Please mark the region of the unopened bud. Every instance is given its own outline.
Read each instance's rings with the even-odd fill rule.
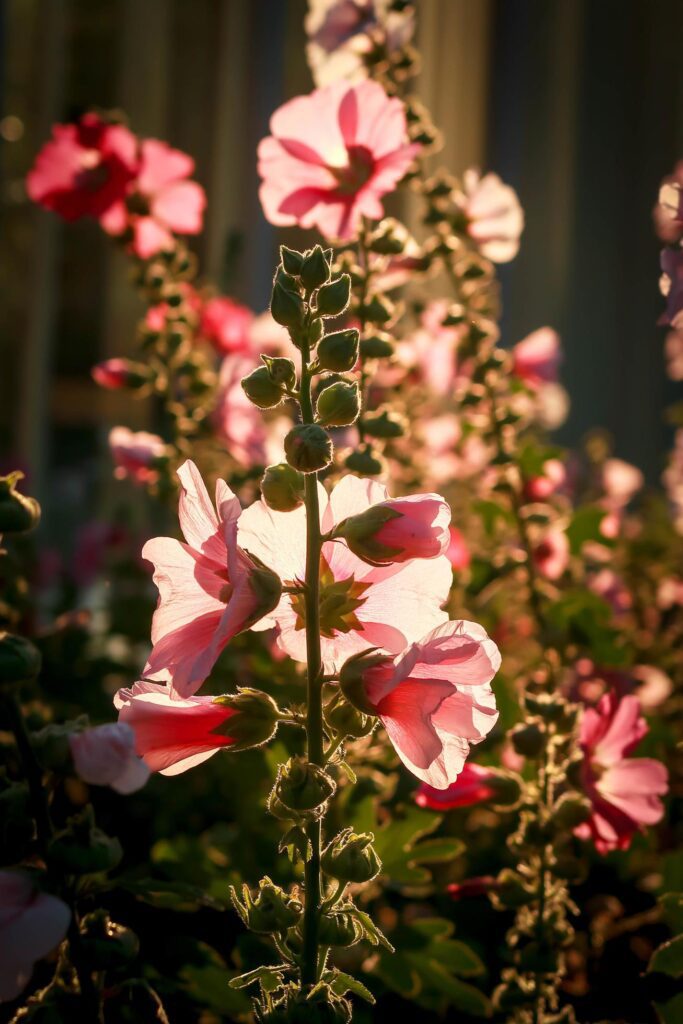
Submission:
[[[535,898],[535,892],[525,884],[524,879],[516,872],[508,867],[500,871],[495,889],[494,901],[502,907],[509,908],[517,908],[531,903]]]
[[[339,700],[326,714],[326,719],[331,728],[339,735],[359,738],[370,733],[374,727],[374,719],[353,706],[347,700]]]
[[[359,332],[355,329],[348,329],[326,335],[318,344],[317,357],[321,369],[337,372],[344,372],[352,370],[357,361],[359,348]]]
[[[376,332],[376,333],[365,337],[361,339],[359,348],[361,357],[365,359],[370,359],[389,358],[395,353],[395,345],[390,335],[384,332]]]
[[[308,811],[313,810],[326,802],[336,789],[335,781],[321,768],[299,757],[293,757],[286,763],[280,766],[274,788],[277,799],[285,806],[295,811]]]
[[[393,218],[385,218],[371,235],[370,239],[369,248],[374,252],[381,255],[398,255],[404,251],[408,237],[407,229]]]
[[[515,773],[507,771],[501,770],[491,770],[491,774],[486,784],[493,790],[492,802],[501,807],[511,807],[517,804],[521,797],[523,784],[521,779]]]
[[[352,472],[361,476],[369,477],[381,475],[385,473],[387,468],[386,463],[382,456],[368,445],[366,445],[361,448],[353,451],[346,457],[345,462],[346,467]]]
[[[103,909],[99,909],[83,917],[80,924],[79,951],[85,958],[91,970],[104,970],[122,967],[137,956],[139,949],[139,940],[132,930],[111,920],[107,911]]]
[[[289,465],[303,473],[311,473],[325,468],[332,460],[333,451],[331,439],[323,427],[317,424],[298,424],[286,435],[284,443],[285,452]]]
[[[298,293],[287,288],[277,279],[273,287],[271,302],[271,314],[274,320],[282,326],[294,330],[300,329],[303,323],[304,315],[304,301]]]
[[[264,500],[268,507],[276,511],[285,512],[291,511],[303,504],[304,496],[304,476],[285,462],[267,467],[261,482],[261,492]]]
[[[251,615],[244,624],[243,628],[248,628],[275,608],[280,601],[282,590],[282,583],[278,575],[261,561],[257,556],[247,551],[246,553],[252,565],[248,578],[249,587],[256,600],[256,606]]]
[[[285,272],[289,275],[295,277],[300,274],[304,256],[302,253],[291,249],[281,244],[280,249],[280,257],[282,266]]]
[[[355,834],[351,828],[346,828],[335,837],[323,851],[321,864],[324,871],[330,876],[343,882],[364,883],[376,877],[381,869],[381,863],[372,845],[375,836],[371,833]]]
[[[41,666],[41,654],[31,641],[23,637],[0,631],[0,683],[16,683],[31,680],[38,676]]]
[[[351,656],[343,665],[339,677],[340,687],[345,698],[354,707],[365,714],[376,716],[376,708],[369,698],[367,688],[373,683],[380,683],[393,676],[394,666],[393,657],[371,649]]]
[[[361,939],[362,933],[361,927],[350,913],[341,910],[321,915],[319,929],[319,936],[321,945],[326,946],[347,947],[353,945]]]
[[[363,420],[364,433],[369,436],[380,439],[389,439],[401,437],[406,433],[407,422],[404,416],[390,409],[378,410],[375,414],[364,415]]]
[[[231,739],[230,750],[238,751],[261,746],[270,740],[275,733],[280,715],[279,709],[274,699],[264,692],[249,688],[239,688],[235,694],[227,694],[214,698],[214,703],[232,709],[235,713],[226,719],[223,727],[219,726],[215,731],[220,732],[223,728]]]
[[[261,358],[267,369],[269,376],[273,383],[289,390],[295,387],[297,380],[296,369],[294,363],[291,359],[283,357],[270,357],[266,355],[261,355]]]
[[[535,758],[539,756],[543,750],[546,740],[545,731],[538,722],[533,721],[526,724],[522,724],[516,727],[511,734],[511,739],[516,752],[526,757]]]
[[[302,283],[309,292],[314,290],[329,281],[330,277],[330,265],[320,245],[315,245],[314,248],[305,254],[303,260],[299,274]]]
[[[317,311],[319,315],[326,317],[332,317],[340,315],[347,307],[350,299],[351,281],[349,274],[344,274],[320,288],[317,295]]]
[[[122,857],[122,849],[118,839],[107,836],[95,823],[92,805],[87,805],[84,810],[67,821],[67,827],[56,835],[50,843],[47,853],[48,864],[67,874],[80,875],[93,874],[111,870],[118,865]]]
[[[572,830],[587,820],[591,814],[591,803],[586,797],[578,793],[565,793],[560,797],[551,814],[551,823],[561,830]]]
[[[269,877],[264,877],[259,883],[259,888],[255,896],[252,896],[247,886],[243,886],[243,897],[248,927],[258,934],[271,934],[285,932],[299,922],[303,912],[302,903],[273,882]]]
[[[251,402],[259,408],[264,409],[272,408],[280,404],[284,396],[282,385],[274,383],[267,366],[259,366],[240,381],[245,393]]]
[[[337,381],[320,392],[316,405],[316,416],[324,426],[333,427],[349,426],[358,418],[361,403],[359,385],[355,382]]]
[[[395,307],[393,302],[384,295],[375,294],[370,297],[361,310],[361,315],[365,321],[377,324],[385,324],[392,320],[395,314]]]
[[[21,472],[17,471],[0,478],[0,536],[4,533],[25,532],[33,529],[39,524],[41,512],[40,506],[36,500],[22,494],[16,490],[16,484],[24,477]]]

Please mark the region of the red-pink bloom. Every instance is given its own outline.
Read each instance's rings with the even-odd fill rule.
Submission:
[[[271,611],[279,596],[279,581],[272,573],[255,563],[237,542],[237,530],[241,509],[239,500],[224,481],[217,479],[215,510],[195,464],[188,460],[177,470],[181,488],[179,503],[179,520],[186,544],[167,537],[154,538],[145,544],[141,555],[155,565],[154,581],[159,589],[159,602],[152,621],[153,648],[144,671],[146,678],[172,680],[172,696],[187,698],[194,694],[208,675],[221,652],[232,638],[247,628],[267,628],[271,621],[260,620],[265,613]]]
[[[126,359],[114,357],[94,366],[91,371],[91,375],[96,383],[108,390],[119,390],[131,385],[131,363]]]
[[[131,250],[142,259],[148,259],[163,250],[172,248],[174,243],[173,234],[196,234],[201,231],[206,198],[203,188],[198,183],[187,180],[194,171],[194,161],[190,156],[172,148],[165,143],[154,139],[142,141],[139,171],[130,202],[121,201],[110,208],[100,222],[107,232],[118,236],[128,229],[132,230]]]
[[[552,328],[544,327],[533,332],[513,347],[513,373],[532,387],[537,387],[544,384],[557,382],[559,367],[562,361],[561,345],[559,335]]]
[[[471,169],[464,174],[461,205],[466,221],[466,230],[484,257],[496,263],[508,262],[515,257],[519,249],[519,240],[524,227],[524,214],[515,190],[504,184],[496,174],[491,173],[481,176],[478,171]]]
[[[398,655],[411,642],[445,621],[448,616],[440,609],[447,597],[452,579],[451,567],[446,557],[413,560],[381,567],[369,565],[353,554],[343,540],[324,541],[321,554],[321,635],[323,658],[328,671],[338,668],[350,655],[374,646]],[[240,543],[273,569],[283,581],[294,585],[305,578],[306,552],[306,520],[303,506],[291,512],[275,512],[260,500],[243,513],[239,526]],[[322,533],[329,533],[346,518],[387,500],[388,494],[382,484],[348,475],[336,485],[329,496],[321,484],[319,490]],[[279,626],[278,644],[294,659],[306,662],[304,601],[299,594],[284,593],[268,624]]]
[[[184,699],[173,698],[166,686],[140,680],[131,687],[118,691],[114,702],[119,711],[120,722],[132,731],[137,753],[149,770],[166,775],[179,774],[205,761],[223,747],[232,746],[237,740],[229,735],[226,723],[237,714],[235,710],[220,703],[210,696],[189,696]]]
[[[472,805],[489,800],[495,795],[495,790],[490,784],[495,775],[488,769],[479,765],[467,762],[463,767],[456,781],[445,789],[437,789],[423,782],[418,788],[414,797],[418,806],[438,811],[444,811]]]
[[[642,715],[638,698],[629,695],[620,700],[612,693],[603,696],[596,708],[588,708],[583,713],[580,730],[580,742],[583,753],[583,783],[585,792],[593,805],[590,819],[576,828],[574,833],[581,839],[592,840],[597,850],[603,854],[615,849],[627,849],[636,831],[660,821],[663,815],[663,806],[660,797],[668,791],[668,774],[663,764],[651,758],[635,758],[628,757],[649,729]]]
[[[372,672],[363,682],[369,706],[382,722],[402,762],[417,777],[436,789],[443,790],[455,783],[463,768],[472,744],[482,742],[499,718],[490,684],[500,665],[501,658],[497,647],[479,624],[463,621],[449,621],[433,630],[418,642],[410,644],[389,670]]]
[[[353,236],[363,216],[376,220],[383,216],[382,197],[393,189],[405,174],[420,147],[409,143],[404,106],[399,99],[389,97],[378,83],[367,80],[355,85],[338,82],[286,103],[275,112],[270,121],[272,135],[262,140],[258,149],[258,170],[262,180],[260,196],[266,218],[275,225],[298,225],[304,228],[316,227],[328,238],[346,239]]]
[[[52,895],[39,891],[28,873],[17,871],[0,871],[0,947],[2,951],[0,958],[0,1002],[8,1002],[17,998],[29,982],[36,962],[57,947],[65,937],[71,917],[71,911],[63,901]]]
[[[524,488],[525,497],[530,501],[544,501],[553,494],[565,484],[567,475],[564,464],[558,459],[549,459],[544,463],[541,475],[529,478],[525,483]]]
[[[452,567],[456,571],[461,571],[468,568],[471,562],[471,554],[463,534],[455,527],[452,524],[449,529],[450,539],[448,546],[445,553]]]
[[[321,86],[340,79],[357,81],[367,76],[366,56],[377,47],[389,55],[402,48],[412,37],[415,27],[414,10],[393,10],[390,0],[310,0],[308,13],[305,20],[305,27],[308,38],[307,57],[316,85]]]
[[[167,453],[167,447],[161,438],[157,435],[142,431],[134,432],[123,426],[116,426],[109,433],[109,445],[115,465],[114,475],[118,479],[130,478],[134,483],[142,485],[155,482],[158,477],[157,460],[164,458]]]
[[[149,770],[136,754],[133,730],[127,725],[117,722],[86,729],[68,737],[75,769],[78,775],[86,782],[93,785],[107,786],[124,795],[133,792],[143,787],[149,776]]]
[[[125,126],[105,123],[97,114],[89,113],[83,116],[77,124],[54,125],[52,131],[53,138],[40,151],[26,181],[28,195],[35,202],[55,212],[69,222],[84,216],[100,218],[115,204],[122,201],[137,170],[137,139]]]
[[[252,353],[250,329],[255,318],[253,312],[248,308],[227,297],[219,296],[210,299],[203,305],[200,323],[200,334],[206,340],[221,354]]]
[[[552,527],[545,532],[541,539],[533,548],[533,557],[536,568],[542,575],[551,580],[557,580],[562,576],[569,563],[570,546],[566,533],[558,528]]]

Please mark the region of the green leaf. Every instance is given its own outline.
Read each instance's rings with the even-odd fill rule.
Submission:
[[[255,983],[260,983],[265,990],[270,992],[277,988],[281,981],[284,974],[291,969],[288,964],[281,964],[279,965],[264,965],[252,970],[231,978],[229,982],[230,987],[234,989],[243,989]]]
[[[241,993],[234,990],[241,986],[232,985],[235,980],[227,969],[212,965],[198,966],[188,965],[182,969],[180,976],[185,991],[196,1003],[230,1019],[235,1019],[236,1015],[248,1012],[251,1007],[251,1000]]]
[[[363,937],[374,946],[382,946],[391,953],[394,953],[394,948],[382,931],[372,920],[369,914],[354,906],[349,906],[348,911],[359,923],[363,931]]]
[[[334,971],[326,975],[325,980],[329,983],[330,987],[337,995],[344,996],[347,992],[351,992],[371,1004],[375,1004],[375,998],[368,988],[362,982],[350,975],[335,969]]]
[[[683,994],[680,994],[663,1004],[657,1003],[654,1004],[661,1023],[662,1024],[679,1024],[683,1019]]]
[[[489,1000],[482,992],[471,985],[458,979],[444,966],[438,962],[416,954],[407,954],[406,958],[417,971],[424,986],[432,988],[447,998],[449,1006],[478,1017],[489,1017],[491,1013],[491,1005]]]
[[[485,532],[490,536],[494,536],[499,519],[509,523],[514,521],[513,517],[510,510],[494,501],[490,500],[481,500],[474,502],[473,511],[480,516]]]
[[[653,954],[647,967],[648,972],[656,972],[665,974],[671,977],[677,978],[683,976],[683,935],[679,935],[657,947]]]
[[[442,816],[413,807],[404,809],[403,817],[396,818],[376,833],[375,847],[382,864],[382,871],[394,884],[405,886],[428,885],[431,879],[430,872],[418,865],[425,863],[441,863],[451,861],[461,854],[464,847],[460,840],[447,837],[422,842],[418,841],[435,830],[442,820]]]
[[[136,879],[122,878],[117,880],[117,885],[133,895],[142,902],[159,909],[169,909],[181,912],[193,912],[202,907],[207,907],[221,911],[225,910],[225,904],[221,901],[215,899],[205,891],[198,887],[179,881],[168,881],[145,877]]]
[[[569,540],[572,554],[579,555],[585,543],[591,541],[609,545],[613,543],[603,536],[600,529],[602,521],[606,514],[605,510],[593,505],[586,505],[575,512],[569,525],[565,531]]]

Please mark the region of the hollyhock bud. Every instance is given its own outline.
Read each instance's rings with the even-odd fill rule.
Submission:
[[[39,651],[28,639],[0,630],[0,683],[18,683],[36,678],[40,672],[42,659]]]
[[[111,920],[107,911],[103,909],[98,909],[84,917],[81,921],[79,929],[79,951],[83,956],[91,970],[105,970],[123,967],[137,956],[139,951],[139,940],[132,930]]]
[[[326,714],[326,721],[337,734],[342,736],[361,737],[370,733],[374,727],[375,723],[374,718],[363,713],[346,701],[342,700],[337,702]]]
[[[232,710],[234,713],[223,725],[216,728],[217,734],[224,730],[231,738],[231,750],[236,751],[248,749],[263,745],[271,739],[275,733],[280,715],[279,709],[274,699],[262,691],[239,687],[236,694],[227,694],[214,698],[214,703]]]
[[[241,380],[241,385],[245,393],[251,402],[259,408],[264,409],[274,408],[283,400],[284,391],[282,386],[274,382],[269,372],[268,367],[264,365],[258,367]]]
[[[317,295],[317,312],[319,316],[328,317],[335,317],[342,314],[349,304],[351,292],[351,279],[348,274],[344,274],[320,288]]]
[[[94,874],[111,870],[119,864],[123,855],[122,849],[118,839],[109,837],[95,824],[94,813],[91,805],[87,805],[85,809],[77,815],[68,819],[66,828],[55,835],[50,843],[47,853],[48,864],[67,874],[81,875]]]
[[[242,891],[246,921],[249,928],[257,934],[267,934],[282,933],[297,924],[303,913],[302,903],[296,898],[288,894],[267,876],[260,880],[257,894],[253,898],[248,888],[244,886]]]
[[[383,408],[374,413],[363,415],[363,432],[370,437],[381,439],[394,439],[402,436],[406,433],[407,425],[407,419],[399,413],[387,408]]]
[[[317,351],[317,358],[321,369],[336,372],[346,372],[352,370],[356,364],[358,358],[359,344],[359,332],[355,329],[348,329],[326,335],[319,343]]]
[[[516,872],[509,868],[505,868],[499,873],[494,891],[495,897],[494,901],[499,907],[510,908],[516,908],[527,905],[533,901],[535,897],[534,890],[527,886],[523,878]]]
[[[38,891],[32,876],[22,871],[0,871],[0,933],[2,945],[2,956],[0,960],[0,1002],[8,1002],[17,998],[29,982],[35,963],[56,948],[65,937],[71,917],[71,911],[63,901],[52,895]]]
[[[578,793],[564,793],[553,809],[551,823],[561,830],[572,830],[589,819],[591,812],[591,804],[588,798]]]
[[[319,935],[321,946],[347,947],[355,944],[362,936],[361,928],[355,918],[344,909],[321,915]]]
[[[267,467],[260,485],[263,498],[269,508],[281,512],[289,512],[301,506],[304,500],[304,476],[285,462]]]
[[[285,452],[289,465],[303,473],[312,473],[323,469],[331,462],[333,451],[331,439],[323,427],[316,424],[297,424],[286,436],[284,442]]]
[[[510,736],[512,742],[516,752],[525,757],[535,758],[540,755],[544,747],[546,740],[545,731],[541,728],[540,723],[532,721],[525,724],[521,724],[515,727]]]
[[[373,717],[376,713],[375,708],[370,702],[366,694],[367,687],[373,684],[380,684],[392,677],[394,668],[394,661],[392,657],[371,649],[354,655],[343,664],[339,678],[340,688],[346,699],[353,707],[365,714]]]
[[[280,245],[280,258],[281,264],[285,272],[291,276],[296,277],[300,274],[303,263],[304,255],[303,253],[291,249],[284,245]]]
[[[330,427],[339,427],[351,425],[358,418],[361,402],[358,382],[349,383],[345,381],[337,381],[320,392],[316,405],[316,414],[319,421],[324,425]]]
[[[287,389],[291,389],[295,387],[297,380],[296,369],[294,363],[291,359],[283,357],[270,357],[262,354],[261,358],[266,367],[271,380],[276,384]]]
[[[276,280],[273,287],[270,310],[274,320],[281,325],[293,331],[297,331],[303,326],[304,312],[304,303],[302,298],[297,292],[285,287],[280,280]]]
[[[386,325],[394,318],[396,311],[394,303],[385,295],[374,294],[370,296],[366,303],[363,305],[361,313],[364,320],[376,325]]]
[[[386,471],[386,463],[382,456],[368,445],[366,445],[361,448],[355,450],[348,455],[345,460],[345,466],[352,472],[364,477],[369,477],[383,475]]]
[[[313,249],[305,253],[299,273],[300,280],[306,289],[310,292],[329,282],[331,272],[330,263],[320,245],[315,245]]]
[[[364,883],[376,877],[381,869],[381,863],[372,845],[375,836],[371,833],[355,834],[351,828],[346,828],[333,839],[323,851],[321,863],[323,870],[330,876],[343,882]]]
[[[389,335],[383,332],[377,332],[363,338],[360,342],[359,348],[361,357],[365,359],[370,359],[389,358],[395,353],[395,346],[393,341]]]
[[[145,366],[120,358],[112,358],[96,365],[91,369],[91,374],[95,382],[107,390],[118,390],[126,388],[138,390],[150,384],[150,372]]]
[[[294,757],[279,767],[274,789],[275,796],[284,806],[295,811],[311,811],[323,804],[336,790],[336,783],[323,769],[299,757]]]
[[[334,531],[335,537],[343,537],[354,554],[373,565],[386,565],[396,562],[404,562],[416,558],[435,558],[444,554],[450,542],[449,526],[450,520],[450,508],[440,495],[428,494],[389,500],[373,506],[362,513],[342,521]]]
[[[40,506],[35,499],[25,496],[16,490],[16,484],[24,477],[21,472],[17,471],[5,476],[0,476],[0,535],[4,533],[25,532],[33,529],[39,523],[41,513]]]

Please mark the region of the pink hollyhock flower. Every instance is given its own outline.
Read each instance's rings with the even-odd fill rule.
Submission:
[[[0,871],[0,945],[2,952],[0,959],[0,1002],[8,1002],[17,998],[29,982],[36,962],[44,957],[57,947],[65,937],[71,917],[71,911],[63,901],[52,895],[41,892],[36,888],[30,874],[19,871]]]
[[[492,876],[476,876],[459,883],[449,883],[447,886],[447,891],[451,898],[456,901],[466,898],[470,898],[484,896],[497,889],[499,884],[496,878]]]
[[[96,383],[109,390],[118,390],[126,387],[129,379],[129,365],[128,360],[120,358],[112,358],[94,366],[91,371],[91,374]]]
[[[137,171],[137,139],[125,126],[105,123],[97,114],[89,113],[83,116],[77,124],[53,125],[52,138],[40,151],[26,181],[27,191],[31,200],[55,212],[69,222],[87,216],[99,219],[116,204],[122,202]]]
[[[249,328],[249,336],[250,350],[256,358],[259,353],[294,355],[292,342],[286,329],[275,321],[268,310],[254,317]]]
[[[134,483],[142,485],[155,482],[158,478],[158,471],[155,464],[158,459],[166,458],[167,447],[161,438],[157,435],[142,431],[134,432],[123,426],[116,426],[109,433],[109,445],[115,465],[114,475],[118,479],[130,478]]]
[[[208,300],[203,306],[200,324],[200,334],[221,354],[225,355],[235,353],[253,353],[250,330],[255,318],[253,312],[248,308],[227,297],[220,296]]]
[[[558,459],[553,458],[546,461],[543,465],[542,474],[538,476],[529,478],[524,485],[524,492],[526,499],[533,502],[545,500],[565,485],[567,475],[564,464]]]
[[[516,193],[511,187],[504,184],[496,174],[490,173],[483,176],[475,169],[466,170],[463,180],[463,193],[460,203],[466,222],[466,231],[484,257],[496,263],[504,263],[514,259],[519,249],[519,240],[524,227],[524,214]]]
[[[321,557],[321,636],[323,657],[327,671],[336,670],[349,656],[374,646],[398,655],[411,642],[445,621],[447,616],[441,609],[447,598],[452,578],[451,567],[445,555],[427,560],[417,559],[381,567],[368,565],[354,554],[343,540],[328,540],[323,543]],[[305,578],[306,550],[306,521],[303,507],[284,513],[273,511],[261,500],[244,511],[239,524],[239,542],[273,569],[283,581],[295,586]],[[319,492],[322,533],[330,533],[341,521],[389,499],[386,488],[378,483],[348,475],[336,485],[329,496],[320,484]],[[299,661],[306,661],[304,598],[298,594],[284,593],[268,624],[279,626],[278,644],[287,654]]]
[[[194,171],[194,161],[190,156],[172,148],[164,142],[148,138],[142,142],[139,170],[132,195],[127,203],[122,200],[110,207],[101,222],[105,230],[114,235],[120,235],[130,227],[133,235],[131,246],[133,252],[142,259],[149,259],[160,251],[172,248],[174,243],[173,234],[192,235],[201,232],[206,198],[203,188],[198,183],[187,180]]]
[[[267,432],[263,414],[247,397],[241,385],[241,380],[253,370],[256,364],[253,356],[230,356],[223,360],[219,374],[217,400],[213,418],[214,428],[229,454],[241,465],[245,467],[266,463],[265,452],[266,448]]]
[[[399,359],[417,374],[418,378],[434,394],[440,397],[451,396],[458,380],[466,377],[459,370],[456,357],[457,348],[467,330],[467,325],[443,326],[443,320],[447,313],[448,305],[447,300],[435,300],[428,305],[422,313],[420,319],[420,327],[399,346]]]
[[[643,487],[644,479],[642,472],[636,467],[620,459],[610,458],[605,461],[602,467],[601,480],[603,489],[605,493],[605,505],[614,510],[620,510],[629,503],[638,491]]]
[[[455,527],[451,525],[449,529],[450,539],[448,546],[445,553],[452,567],[456,571],[461,571],[467,569],[471,562],[471,554],[467,545],[463,534]]]
[[[367,77],[366,57],[371,51],[379,49],[388,56],[396,52],[409,42],[415,30],[414,12],[409,8],[403,11],[393,10],[390,0],[310,0],[308,13],[305,20],[305,29],[308,37],[307,56],[316,85],[323,86],[339,79],[357,81]]]
[[[637,695],[642,707],[645,711],[651,712],[655,710],[669,697],[673,690],[673,683],[670,677],[658,667],[649,665],[637,665],[630,671],[633,677],[639,684]]]
[[[658,202],[653,212],[656,232],[662,241],[672,244],[680,241],[683,234],[683,161],[679,161],[674,169],[674,173],[663,180],[659,191]]]
[[[660,291],[667,301],[665,311],[660,317],[658,323],[663,324],[669,324],[676,328],[683,328],[683,247],[662,249],[660,260],[662,274],[660,278]]]
[[[433,630],[418,642],[410,644],[401,656],[362,675],[362,660],[358,665],[368,709],[380,718],[401,761],[419,779],[438,790],[444,790],[455,783],[463,769],[472,744],[480,743],[494,727],[498,717],[494,695],[490,684],[500,665],[501,658],[497,647],[480,626],[471,622],[449,621]]]
[[[339,82],[288,102],[275,112],[270,123],[272,135],[262,140],[258,148],[258,170],[262,180],[260,196],[266,218],[274,225],[298,225],[304,228],[316,227],[328,238],[348,239],[353,236],[363,216],[376,220],[383,216],[382,197],[392,191],[407,171],[420,146],[409,143],[404,106],[399,99],[389,97],[378,83],[367,80],[355,85]]]
[[[217,480],[215,511],[195,463],[187,461],[177,471],[181,489],[179,504],[179,520],[186,544],[163,536],[146,542],[142,552],[143,557],[154,564],[154,581],[159,589],[159,602],[152,621],[153,648],[144,671],[146,678],[172,680],[172,697],[188,698],[194,694],[209,674],[220,653],[232,638],[247,628],[265,629],[271,622],[261,618],[273,609],[280,596],[280,583],[275,575],[252,558],[237,542],[237,530],[241,509],[240,502],[223,480]]]
[[[432,559],[445,554],[449,544],[450,507],[439,494],[419,494],[384,501],[372,506],[364,512],[351,516],[336,527],[333,536],[344,539],[353,553],[373,565],[386,565],[405,562],[415,559]]]
[[[122,794],[128,794],[142,788],[149,777],[149,770],[136,754],[134,733],[129,726],[120,722],[102,725],[73,734],[68,738],[76,772],[86,782],[91,785],[108,786]]]
[[[495,795],[495,790],[489,783],[495,776],[491,771],[477,764],[465,763],[456,781],[444,789],[436,789],[426,783],[422,783],[416,792],[414,798],[418,806],[438,811],[444,811],[472,805],[489,800]]]
[[[532,387],[538,387],[543,384],[552,383],[557,381],[559,367],[562,360],[561,345],[559,335],[549,327],[543,327],[533,332],[514,346],[512,350],[513,360],[513,373]]]
[[[189,696],[185,699],[173,698],[166,686],[140,680],[132,687],[118,691],[114,702],[119,712],[120,721],[134,736],[135,748],[148,770],[167,775],[179,774],[207,760],[223,747],[234,745],[236,739],[230,736],[226,723],[237,714],[235,710],[220,703],[212,696]]]
[[[533,557],[537,570],[545,577],[550,580],[557,580],[562,576],[568,565],[570,550],[569,541],[564,531],[557,528],[550,528],[545,533],[539,543],[533,547]]]
[[[645,826],[656,824],[663,817],[663,806],[660,798],[668,789],[667,769],[659,761],[648,758],[635,758],[628,757],[648,731],[637,696],[626,696],[619,701],[614,693],[604,695],[596,708],[588,708],[583,713],[580,729],[580,744],[584,754],[583,769],[583,786],[592,804],[591,819],[575,828],[575,834],[581,839],[592,840],[599,853],[605,854],[611,850],[628,848],[634,834]]]

